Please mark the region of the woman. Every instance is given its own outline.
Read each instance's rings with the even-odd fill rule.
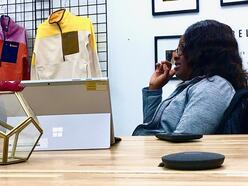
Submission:
[[[171,70],[171,66],[167,61],[157,65],[156,70],[150,80],[149,87],[143,89],[143,104],[144,124],[138,126],[133,133],[133,135],[153,135],[160,132],[171,133],[179,133],[212,134],[218,125],[236,90],[247,87],[247,83],[245,73],[242,67],[242,61],[239,54],[238,45],[233,32],[229,26],[214,20],[206,20],[195,23],[189,27],[181,38],[177,49],[174,54],[175,68]],[[172,94],[172,95],[161,103],[162,95],[162,88],[169,80],[174,74],[183,81]]]

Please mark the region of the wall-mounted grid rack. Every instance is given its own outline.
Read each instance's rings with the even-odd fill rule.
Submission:
[[[104,76],[108,76],[108,52],[107,19],[107,0],[0,0],[0,15],[4,14],[9,16],[18,24],[26,28],[28,37],[29,61],[31,61],[31,57],[33,49],[35,38],[36,30],[39,24],[46,20],[51,13],[59,9],[64,8],[68,10],[74,14],[80,16],[86,16],[90,18],[94,26],[96,40],[99,59],[102,71]]]

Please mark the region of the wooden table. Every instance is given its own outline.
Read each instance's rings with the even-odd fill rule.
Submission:
[[[158,140],[154,137],[123,137],[121,142],[110,149],[104,150],[91,150],[65,151],[33,152],[28,162],[5,166],[0,166],[0,185],[8,186],[13,185],[17,186],[21,185],[30,186],[45,186],[58,185],[62,186],[73,185],[134,185],[163,185],[167,186],[172,185],[179,185],[202,186],[206,185],[217,186],[221,185],[226,186],[241,185],[248,185],[248,135],[235,135],[231,136],[205,136],[197,142],[183,143],[172,143]],[[198,171],[179,171],[158,167],[158,165],[161,161],[161,156],[182,151],[204,151],[221,153],[226,156],[224,164],[221,168],[212,170]]]

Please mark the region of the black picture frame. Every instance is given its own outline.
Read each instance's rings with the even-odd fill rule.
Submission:
[[[167,36],[155,36],[154,39],[154,57],[155,65],[158,62],[165,60],[166,60],[166,50],[174,50],[176,49],[180,39],[181,35],[169,35]],[[168,48],[164,48],[167,44],[168,42]],[[163,42],[161,46],[161,41],[166,43],[165,44],[164,46]],[[161,55],[165,54],[164,55],[164,56]]]
[[[154,62],[155,60],[154,68],[156,67],[156,63],[166,60],[168,60],[165,58],[169,56],[168,55],[167,51],[175,51],[176,47],[177,48],[181,35],[169,35],[165,36],[155,36],[154,39]],[[173,79],[178,79],[175,77],[173,77]],[[171,55],[170,57],[172,57]]]
[[[178,0],[173,2],[172,0],[152,0],[152,14],[153,16],[162,15],[177,14],[193,12],[199,12],[199,0],[190,0],[192,1],[192,5],[189,3],[185,4],[185,0]]]
[[[234,1],[226,0],[220,0],[220,5],[222,6],[226,6],[237,5],[248,4],[248,0],[232,0]]]

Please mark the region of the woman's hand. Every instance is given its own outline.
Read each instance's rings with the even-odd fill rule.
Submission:
[[[162,61],[161,63],[157,63],[156,65],[156,69],[154,73],[152,74],[149,85],[149,89],[152,90],[158,89],[163,87],[170,79],[175,73],[175,69],[171,69],[172,64],[167,61]]]

